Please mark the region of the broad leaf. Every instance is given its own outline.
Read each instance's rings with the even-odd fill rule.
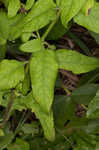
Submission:
[[[63,0],[59,3],[62,3],[60,4],[61,12],[61,19],[64,26],[66,27],[68,22],[78,13],[84,4],[85,2],[85,0],[79,0],[79,2],[76,0]]]
[[[30,53],[36,52],[42,50],[43,47],[42,42],[40,39],[34,39],[29,41],[28,41],[20,46],[20,50],[24,51],[25,52],[32,52]]]
[[[30,38],[32,35],[32,33],[30,32],[28,33],[22,33],[21,38],[22,42],[27,42]]]
[[[99,86],[98,84],[86,84],[80,87],[75,89],[71,94],[71,99],[77,103],[80,104],[84,104],[88,105],[91,100],[93,99],[96,94],[97,90],[98,90]]]
[[[8,10],[8,17],[10,18],[14,17],[17,13],[21,5],[20,0],[11,0],[9,1]]]
[[[68,31],[69,27],[67,28],[65,28],[62,24],[60,19],[59,19],[52,29],[48,35],[48,40],[56,40],[60,38]]]
[[[8,18],[6,13],[2,10],[0,10],[0,37],[4,38],[2,39],[7,39],[8,38],[10,29],[9,24]]]
[[[45,137],[49,140],[52,141],[54,140],[55,136],[54,124],[53,115],[52,111],[51,111],[47,114],[43,112],[39,104],[36,104],[38,103],[34,100],[32,92],[30,93],[26,96],[22,98],[22,96],[19,101],[20,103],[20,105],[22,105],[26,107],[27,108],[33,109],[32,110],[36,115],[38,119],[39,119],[44,130]]]
[[[0,11],[0,37],[1,37],[5,40],[14,40],[21,35],[24,23],[23,25],[23,21],[21,24],[21,20],[24,18],[24,14],[19,14],[12,18],[8,18],[7,13],[5,11],[1,10]]]
[[[95,69],[99,67],[99,59],[94,58],[86,56],[75,51],[62,49],[57,51],[56,52],[57,60],[59,64],[59,68],[61,69],[65,69],[73,72],[74,73],[78,74],[83,73],[85,73]]]
[[[99,33],[99,3],[97,2],[96,1],[94,6],[90,11],[90,12],[88,16],[86,16],[81,12],[76,16],[74,17],[74,21],[78,24],[85,27],[86,28],[94,32]]]
[[[48,24],[52,21],[55,20],[56,16],[56,10],[54,9],[47,9],[49,10],[44,13],[42,13],[34,17],[32,20],[25,24],[24,29],[23,27],[23,32],[32,32],[37,31]],[[26,19],[28,20],[27,17]]]
[[[34,101],[34,105],[32,109],[35,113],[38,119],[40,120],[42,127],[43,128],[45,137],[50,141],[54,141],[55,139],[55,132],[54,125],[53,112],[51,111],[50,110],[49,114],[47,114],[43,112],[42,111],[41,107],[35,102]]]
[[[28,22],[32,20],[34,20],[34,18],[43,14],[43,13],[47,13],[47,11],[56,7],[55,2],[54,4],[53,0],[41,0],[37,1],[31,10],[25,18],[26,20],[26,22]]]
[[[33,5],[35,1],[36,0],[27,0],[26,2],[26,6],[25,4],[24,7],[26,10],[29,10]]]
[[[91,9],[94,7],[94,0],[87,0],[85,3],[85,4],[82,9],[82,11],[86,17],[87,15],[88,17],[90,10]]]
[[[74,104],[72,102],[70,97],[67,97],[62,95],[58,95],[57,97],[56,95],[53,105],[53,111],[55,120],[55,124],[60,127],[64,127],[65,124],[67,120],[71,119],[75,113],[74,114],[75,107],[74,109]]]
[[[25,63],[14,60],[5,60],[7,59],[3,60],[0,64],[0,90],[10,89],[15,87],[19,82],[24,80],[24,64]]]
[[[30,64],[30,72],[32,84],[33,95],[35,99],[40,105],[43,111],[48,112],[49,112],[53,101],[54,93],[54,86],[56,79],[58,69],[58,65],[56,61],[56,57],[54,51],[50,50],[41,50],[43,51],[38,52],[32,56],[35,56],[33,57],[32,58]]]
[[[99,118],[99,90],[98,90],[95,97],[93,99],[89,104],[88,106],[87,117],[90,118]]]

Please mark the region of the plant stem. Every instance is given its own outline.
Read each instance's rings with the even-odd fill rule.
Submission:
[[[57,14],[56,19],[51,23],[46,31],[42,37],[41,40],[44,41],[47,36],[52,29],[53,27],[56,23],[60,16],[61,10],[59,10]]]
[[[87,111],[89,109],[83,104],[80,105]]]

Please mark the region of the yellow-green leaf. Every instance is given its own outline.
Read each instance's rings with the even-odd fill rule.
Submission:
[[[29,41],[28,41],[20,46],[20,50],[24,51],[25,52],[32,52],[30,53],[39,51],[43,48],[42,41],[39,39],[34,39]]]
[[[24,80],[24,64],[25,63],[14,60],[5,60],[7,59],[3,60],[0,64],[0,90],[4,90],[12,88],[14,88],[19,82]]]
[[[86,28],[94,32],[99,33],[99,3],[97,2],[95,2],[94,6],[90,11],[88,16],[86,16],[82,13],[84,12],[80,12],[77,16],[74,17],[74,21],[78,24],[85,27]]]
[[[57,74],[58,69],[58,65],[56,61],[56,57],[54,51],[50,50],[43,50],[38,52],[33,56],[35,57],[32,57],[30,64],[30,72],[32,84],[33,95],[35,99],[40,105],[43,111],[48,112],[50,111],[53,100],[54,94],[54,86]]]
[[[99,68],[99,59],[91,57],[86,56],[75,51],[65,49],[61,49],[61,50],[56,51],[57,60],[59,64],[59,68],[62,69],[68,70],[73,72],[74,73],[78,74],[83,73],[84,73],[88,72],[97,68]]]
[[[20,7],[20,4],[21,6],[20,0],[11,0],[9,1],[8,10],[8,17],[10,18],[14,17],[17,13]]]

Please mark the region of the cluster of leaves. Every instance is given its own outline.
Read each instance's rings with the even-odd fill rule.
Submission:
[[[99,122],[98,118],[99,110],[99,85],[95,83],[97,82],[99,77],[99,59],[97,58],[85,55],[73,50],[63,49],[56,49],[55,45],[51,45],[48,41],[51,40],[55,40],[61,37],[64,33],[68,31],[73,22],[74,22],[88,29],[97,42],[99,32],[99,3],[94,0],[56,0],[29,0],[25,1],[17,0],[0,0],[0,106],[6,107],[6,113],[1,121],[0,140],[0,150],[6,148],[9,150],[28,150],[32,149],[39,150],[55,149],[70,150],[71,148],[74,150],[95,150],[99,149],[99,139],[98,132]],[[58,80],[59,69],[71,71],[75,74],[87,73],[80,80],[77,89],[72,92],[69,96],[59,95],[54,96],[54,90]],[[45,137],[42,136],[42,130],[38,121],[34,121],[33,124],[19,122],[19,124],[15,131],[10,130],[8,119],[12,115],[17,111],[27,110],[27,109],[34,113],[39,120],[43,129]],[[75,104],[80,104],[84,109],[86,113],[79,119],[75,114]],[[53,142],[47,142],[49,141],[55,141]]]

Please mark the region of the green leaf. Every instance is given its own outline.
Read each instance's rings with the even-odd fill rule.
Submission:
[[[37,118],[40,120],[42,127],[43,128],[45,137],[50,141],[54,141],[55,137],[55,133],[54,124],[53,113],[51,109],[49,113],[44,113],[41,108],[39,104],[34,100],[32,92],[30,93],[26,96],[23,96],[21,95],[15,98],[14,102],[11,108],[11,110],[17,110],[22,111],[24,109],[32,109],[32,113],[33,112],[35,113]],[[6,107],[8,104],[10,95],[9,93],[5,95],[2,93],[0,93],[0,105]],[[5,99],[2,98],[5,97]]]
[[[20,46],[20,50],[26,52],[32,52],[30,53],[36,52],[42,50],[43,47],[42,42],[40,39],[35,39],[28,41]]]
[[[42,109],[38,103],[34,100],[32,92],[30,93],[26,96],[23,96],[19,98],[19,104],[21,106],[23,106],[27,108],[32,109],[32,110],[36,115],[36,116],[40,121],[44,131],[45,136],[49,141],[53,141],[55,138],[55,131],[54,126],[53,113],[51,110],[48,114],[43,112]],[[15,100],[16,102],[18,99],[18,98]]]
[[[23,139],[16,138],[16,142],[12,144],[9,146],[8,145],[8,150],[30,150],[29,145],[26,141],[22,140]]]
[[[0,45],[5,45],[6,43],[6,39],[5,39],[1,37],[0,38]]]
[[[6,13],[2,10],[0,10],[0,37],[4,38],[2,39],[7,39],[8,38],[10,29],[9,24],[8,18]]]
[[[24,80],[24,64],[25,63],[14,60],[5,60],[7,59],[3,60],[0,64],[0,90],[4,90],[14,88],[19,82]]]
[[[35,1],[36,0],[27,0],[26,2],[26,6],[25,4],[24,7],[26,10],[32,9],[31,8],[33,5]]]
[[[24,127],[23,125],[21,130],[25,133],[23,134],[32,134],[32,136],[39,133],[39,126],[33,122],[33,123],[30,124],[26,123],[25,122]]]
[[[56,40],[60,38],[68,31],[69,27],[68,28],[64,28],[64,26],[62,24],[60,19],[59,19],[52,29],[48,35],[48,40]]]
[[[95,147],[96,144],[95,137],[96,139],[95,135],[89,134],[83,131],[80,131],[76,133],[74,131],[74,136],[76,139],[78,147],[81,148],[82,145],[82,150],[93,150]]]
[[[98,150],[99,148],[99,141],[98,143],[97,141],[95,150]]]
[[[56,19],[56,10],[54,9],[47,9],[49,10],[44,13],[42,13],[34,17],[34,18],[24,25],[23,32],[32,32],[37,31],[42,28],[48,24],[52,21]],[[26,19],[28,20],[27,17]]]
[[[90,118],[99,118],[99,90],[98,90],[95,97],[93,99],[89,104],[88,106],[87,117]]]
[[[30,38],[32,35],[32,33],[30,32],[28,33],[23,33],[21,36],[22,43],[23,42],[27,42]]]
[[[14,40],[19,37],[22,33],[23,25],[24,25],[23,22],[21,24],[22,19],[23,21],[24,15],[25,14],[19,14],[12,18],[8,18],[7,13],[5,11],[1,10],[0,11],[0,37],[5,40]]]
[[[54,125],[53,112],[51,111],[50,110],[49,114],[47,114],[43,112],[42,111],[41,107],[35,102],[34,103],[34,108],[33,106],[32,111],[33,109],[37,117],[40,121],[43,128],[45,137],[50,141],[54,141],[55,139],[55,132]]]
[[[78,24],[85,27],[86,28],[94,32],[99,33],[99,3],[97,2],[96,1],[94,6],[90,11],[90,12],[88,16],[86,16],[81,12],[76,16],[74,17],[74,21]]]
[[[56,61],[56,59],[55,52],[51,50],[43,50],[41,51],[40,51],[34,54],[31,60],[30,65],[30,72],[32,84],[33,95],[35,99],[40,105],[43,111],[48,112],[49,112],[53,101],[54,93],[54,88],[57,74],[58,70],[58,65]]]
[[[5,135],[2,129],[0,129],[0,136],[4,136]]]
[[[9,1],[8,10],[8,17],[10,18],[14,17],[17,13],[20,7],[20,0],[11,0]]]
[[[91,100],[93,99],[96,94],[97,90],[98,90],[99,86],[98,84],[86,84],[80,87],[75,89],[71,94],[71,99],[77,103],[80,104],[84,104],[88,105]]]
[[[56,6],[54,2],[52,1],[54,0],[41,0],[37,1],[31,10],[25,18],[24,21],[25,21],[25,25],[23,31],[24,32],[31,32],[36,31],[48,24],[49,22],[56,18],[56,10],[54,9]]]
[[[63,49],[56,51],[57,60],[59,64],[59,68],[61,69],[65,69],[71,71],[76,74],[85,73],[95,69],[99,67],[99,59],[86,56],[75,51]]]
[[[85,74],[81,77],[78,83],[78,87],[84,85],[85,84],[89,84],[94,83],[99,80],[99,68],[96,69]]]
[[[8,146],[11,142],[12,141],[14,136],[13,133],[9,133],[4,136],[0,136],[0,150],[2,150]]]
[[[66,27],[68,22],[78,13],[84,4],[85,2],[85,0],[79,0],[79,2],[76,0],[63,0],[59,3],[62,3],[60,4],[61,12],[61,19],[64,26]]]
[[[38,1],[37,1],[31,10],[25,18],[26,22],[28,22],[35,19],[35,17],[39,16],[45,13],[47,13],[47,11],[52,9],[56,7],[55,2],[54,4],[53,0],[40,0]]]
[[[93,38],[94,38],[97,43],[98,45],[99,43],[99,34],[95,33],[96,32],[89,31],[89,32]]]
[[[8,39],[11,41],[15,40],[17,38],[23,34],[22,29],[23,31],[24,24],[25,20],[24,22],[25,14],[18,14],[14,17],[7,20],[9,20],[9,24],[10,28]]]
[[[60,127],[64,127],[65,124],[68,119],[69,121],[71,117],[72,118],[75,113],[74,112],[75,108],[74,110],[74,104],[72,102],[70,97],[67,97],[62,95],[58,95],[57,97],[56,95],[53,105],[53,111],[55,120],[55,124]]]
[[[94,2],[96,1],[92,0],[87,0],[85,3],[85,4],[82,9],[82,11],[86,17],[87,16],[89,15],[89,11],[92,10],[90,9],[94,7]]]

